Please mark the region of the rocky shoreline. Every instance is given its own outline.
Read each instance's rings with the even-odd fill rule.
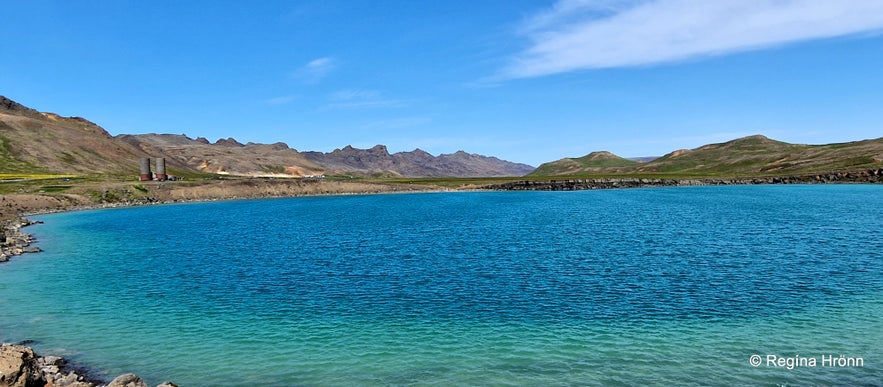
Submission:
[[[130,373],[120,375],[108,382],[89,376],[89,369],[82,367],[72,366],[61,356],[39,356],[26,342],[17,344],[5,343],[0,344],[0,387],[150,387],[138,375]],[[32,245],[36,240],[32,235],[22,231],[23,228],[40,222],[23,217],[23,208],[17,207],[12,214],[6,213],[0,223],[2,230],[0,237],[0,264],[9,261],[12,257],[24,254],[41,252],[40,248]],[[48,213],[65,211],[158,204],[163,202],[147,201],[134,201],[126,203],[107,203],[95,205],[86,205],[71,203],[64,207],[52,202],[48,207],[45,202],[35,208],[28,208],[28,214]],[[163,382],[156,387],[178,387],[173,382]]]
[[[4,222],[3,229],[2,242],[0,242],[0,263],[9,261],[10,257],[20,255],[24,253],[33,253],[41,251],[39,247],[30,246],[34,241],[33,236],[21,231],[22,228],[39,222],[30,220],[25,218],[18,217],[18,218]]]
[[[0,387],[97,387],[101,386],[112,387],[149,387],[141,378],[134,374],[124,374],[118,376],[108,383],[88,377],[88,373],[86,369],[70,366],[64,358],[57,356],[38,356],[32,348],[21,344],[3,343],[0,347]],[[3,233],[0,245],[0,263],[8,261],[10,257],[28,253],[40,252],[41,248],[30,246],[35,240],[31,235],[21,231],[22,228],[39,222],[20,217],[3,221]],[[157,387],[178,387],[174,383],[164,382]]]
[[[626,188],[659,187],[690,186],[752,185],[771,184],[811,184],[856,183],[883,183],[883,167],[881,169],[808,175],[773,177],[727,178],[681,179],[646,178],[609,178],[587,179],[525,180],[485,186],[485,188],[493,190],[516,191],[563,191]]]
[[[110,382],[106,384],[88,378],[83,370],[72,367],[62,357],[54,356],[38,356],[32,348],[23,345],[13,344],[1,344],[0,349],[0,386],[21,387],[43,386],[48,387],[95,387],[99,386],[112,387],[149,387],[141,378],[134,374],[127,374],[119,375]],[[163,382],[156,387],[177,387],[175,383]]]

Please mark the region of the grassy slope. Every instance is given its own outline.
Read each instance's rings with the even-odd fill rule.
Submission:
[[[49,114],[42,115],[28,112],[24,114],[0,111],[0,173],[30,173],[39,174],[52,173],[63,174],[126,173],[130,174],[137,173],[138,167],[136,162],[143,152],[125,144],[114,141],[103,129],[92,123],[81,119],[60,117]]]
[[[608,172],[624,172],[641,164],[633,160],[629,160],[608,152],[593,152],[585,156],[577,158],[566,158],[553,162],[543,164],[530,174],[536,176],[559,175],[563,175],[592,172],[597,173]]]
[[[622,175],[648,177],[659,176],[697,177],[734,176],[764,176],[789,175],[878,168],[883,167],[883,138],[838,144],[816,145],[791,144],[774,140],[761,136],[750,136],[723,143],[706,145],[695,149],[676,151],[648,163],[636,163],[626,167],[621,166],[609,167],[598,165],[576,168],[560,162],[546,164],[531,175],[536,176],[557,176]]]
[[[3,121],[0,121],[0,172],[6,173],[27,174],[43,174],[47,172],[46,169],[29,162],[20,159],[19,152],[13,142],[8,136],[3,134],[12,133],[13,129]]]

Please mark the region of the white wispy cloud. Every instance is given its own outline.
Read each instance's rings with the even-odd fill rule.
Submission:
[[[385,97],[382,91],[366,89],[347,89],[341,90],[331,94],[329,98],[329,103],[324,106],[327,109],[347,109],[370,108],[403,107],[407,106],[408,102],[404,100]]]
[[[559,0],[553,7],[526,20],[519,32],[530,41],[529,47],[514,58],[502,71],[501,78],[527,78],[578,70],[649,65],[765,48],[794,42],[866,33],[879,33],[883,27],[883,0],[713,0],[707,1],[685,0]]]
[[[327,76],[330,72],[334,70],[337,65],[337,61],[331,57],[321,57],[310,61],[298,68],[291,74],[292,78],[307,82],[317,82]]]

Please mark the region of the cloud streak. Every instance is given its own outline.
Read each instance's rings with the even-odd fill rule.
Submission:
[[[382,92],[377,90],[355,89],[348,89],[335,92],[329,98],[330,102],[323,107],[327,109],[356,109],[383,108],[402,107],[407,106],[408,102],[400,99],[396,99],[386,98]]]
[[[650,65],[766,48],[794,42],[867,33],[879,33],[883,27],[883,1],[875,0],[720,0],[706,1],[684,0],[560,0],[550,9],[524,21],[519,33],[531,41],[528,48],[516,56],[502,72],[501,78],[528,78],[581,70]]]
[[[336,61],[330,57],[320,57],[322,58],[317,58],[310,61],[300,67],[292,73],[292,78],[307,82],[317,82],[326,77],[329,73],[335,69],[336,65]]]

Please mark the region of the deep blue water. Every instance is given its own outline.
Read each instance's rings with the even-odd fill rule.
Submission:
[[[258,385],[582,385],[883,384],[883,185],[700,187],[568,192],[503,192],[371,195],[218,202],[78,212],[34,217],[46,223],[29,228],[45,252],[17,257],[0,268],[0,340],[34,340],[38,350],[62,354],[92,366],[105,375],[135,371],[153,385],[168,379],[185,386]],[[767,355],[817,360],[815,366],[781,367],[767,362]],[[862,358],[862,366],[840,367],[822,364],[823,356]],[[755,368],[748,359],[761,354],[763,363]]]

